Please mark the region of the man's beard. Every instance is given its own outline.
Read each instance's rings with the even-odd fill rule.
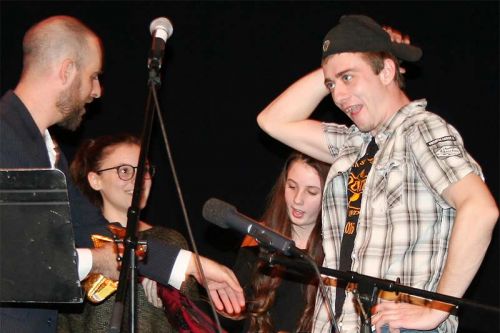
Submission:
[[[81,83],[80,78],[75,78],[74,82],[64,91],[59,95],[56,105],[60,113],[64,115],[64,118],[57,124],[61,127],[72,131],[76,130],[79,126],[82,120],[83,115],[85,112],[85,101],[81,101],[80,97],[80,93]]]

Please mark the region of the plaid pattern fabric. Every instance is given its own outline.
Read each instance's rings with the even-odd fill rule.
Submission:
[[[448,243],[456,212],[440,196],[446,188],[472,172],[482,177],[481,168],[465,150],[460,134],[440,117],[424,110],[427,104],[426,100],[418,100],[407,105],[394,115],[375,137],[379,148],[372,169],[366,180],[353,253],[351,270],[374,277],[393,280],[400,278],[402,284],[432,291],[436,289],[447,255]],[[331,167],[324,190],[323,209],[323,245],[325,253],[324,266],[337,270],[343,229],[346,219],[346,205],[347,201],[346,186],[350,167],[365,151],[371,138],[370,133],[362,133],[354,125],[349,128],[333,124],[323,124],[328,147],[335,160]],[[356,311],[352,293],[348,291],[339,322],[341,332],[360,332],[359,315]],[[314,332],[331,332],[327,311],[318,294],[314,322]],[[456,332],[458,324],[456,316],[450,316],[439,328],[439,332]],[[329,294],[335,304],[334,287],[329,287]]]

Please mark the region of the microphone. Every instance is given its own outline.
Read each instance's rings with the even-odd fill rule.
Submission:
[[[166,17],[160,17],[153,20],[150,25],[150,31],[153,38],[150,53],[148,60],[148,69],[154,69],[159,70],[162,64],[162,60],[167,39],[173,34],[173,28],[171,23]]]
[[[280,234],[250,218],[238,212],[235,207],[225,202],[215,198],[211,198],[204,203],[202,213],[203,217],[210,222],[224,229],[231,228],[241,233],[250,235],[256,239],[260,245],[277,250],[288,256],[294,256],[302,258],[308,255],[296,247],[294,241]]]

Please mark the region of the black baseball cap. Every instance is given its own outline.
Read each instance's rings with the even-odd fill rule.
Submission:
[[[380,52],[384,51],[392,54],[397,58],[401,60],[412,62],[418,61],[422,55],[422,50],[415,46],[407,44],[392,42],[388,33],[377,23],[369,17],[362,15],[345,15],[340,18],[339,23],[328,32],[323,41],[323,52],[322,59],[334,54],[346,52]]]

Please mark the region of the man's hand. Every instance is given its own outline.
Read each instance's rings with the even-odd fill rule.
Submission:
[[[163,306],[162,300],[158,297],[158,295],[157,282],[144,277],[143,277],[141,281],[141,284],[143,287],[149,303],[158,308],[162,308]]]
[[[114,243],[110,241],[109,243],[103,244],[102,247],[96,248],[91,249],[92,255],[92,266],[91,273],[96,273],[104,275],[106,277],[116,281],[119,279],[119,265],[117,259],[117,255]]]
[[[392,42],[399,43],[410,44],[410,39],[409,35],[405,35],[398,30],[388,26],[383,26],[383,28],[390,36]]]
[[[390,333],[398,333],[400,328],[403,329],[432,330],[438,326],[449,316],[448,312],[439,310],[424,306],[407,303],[397,302],[383,302],[376,305],[372,310],[373,314],[371,318],[372,325],[374,325],[377,333],[381,333],[381,327],[388,324]]]
[[[235,275],[230,269],[207,258],[199,256],[203,271],[205,275],[208,290],[207,291],[213,301],[216,308],[220,311],[225,311],[228,315],[240,313],[242,309],[245,305],[245,301],[243,291]],[[203,278],[196,265],[194,254],[193,253],[188,267],[186,273],[195,277],[198,282],[203,286]]]

